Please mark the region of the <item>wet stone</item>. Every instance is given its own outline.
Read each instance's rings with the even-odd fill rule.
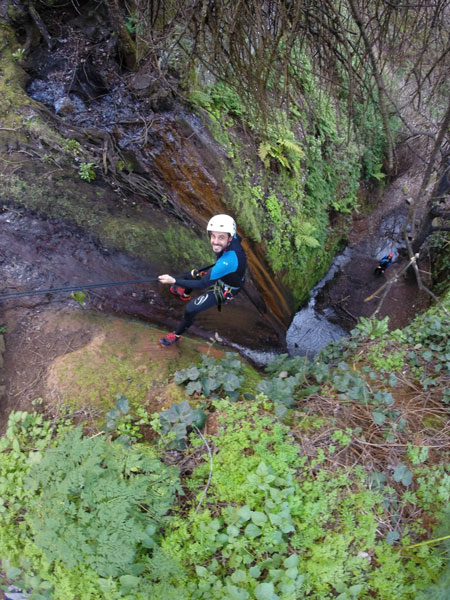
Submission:
[[[55,112],[62,115],[73,112],[75,110],[75,106],[73,102],[70,97],[64,95],[64,97],[57,99],[54,104]]]

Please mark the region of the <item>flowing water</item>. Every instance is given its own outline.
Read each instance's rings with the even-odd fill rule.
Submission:
[[[394,210],[383,219],[375,234],[369,235],[360,243],[352,247],[347,247],[342,254],[335,257],[329,270],[322,280],[312,289],[310,299],[306,307],[302,308],[294,317],[286,335],[286,343],[288,351],[291,356],[304,355],[312,357],[329,343],[337,341],[348,334],[348,328],[344,329],[339,322],[339,317],[332,306],[328,306],[321,310],[317,310],[316,301],[318,296],[327,284],[333,285],[333,280],[339,273],[350,279],[355,276],[354,270],[358,272],[361,261],[365,261],[364,267],[367,273],[357,273],[358,279],[353,280],[363,285],[367,282],[367,277],[378,285],[378,281],[373,279],[373,269],[381,258],[388,253],[394,253],[394,263],[399,251],[404,245],[401,235],[402,228],[405,220],[404,211]]]

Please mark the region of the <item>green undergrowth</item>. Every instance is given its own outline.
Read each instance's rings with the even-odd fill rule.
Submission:
[[[444,599],[448,593],[448,571],[450,479],[448,441],[445,426],[448,416],[448,381],[450,372],[449,321],[444,309],[450,302],[448,297],[401,331],[389,331],[387,320],[362,319],[350,337],[330,347],[313,361],[281,355],[259,376],[234,355],[173,363],[164,385],[177,385],[181,395],[172,405],[152,414],[137,411],[139,398],[128,400],[125,392],[110,400],[112,406],[97,429],[77,427],[70,414],[55,421],[37,413],[12,412],[6,434],[0,441],[0,552],[5,583],[31,590],[30,599],[151,599],[322,600],[407,600]],[[117,362],[106,366],[126,376]],[[117,348],[126,366],[132,357]]]
[[[342,105],[322,90],[315,79],[309,60],[304,55],[302,76],[308,95],[309,111],[304,107],[301,99],[292,102],[286,111],[273,110],[269,120],[262,122],[259,115],[243,104],[236,91],[221,81],[206,89],[195,88],[190,93],[194,105],[208,110],[208,125],[215,138],[227,152],[230,162],[222,164],[224,181],[228,189],[224,202],[236,217],[240,227],[247,237],[263,245],[270,266],[292,292],[298,302],[305,300],[310,289],[326,272],[334,255],[345,238],[346,220],[359,206],[358,192],[361,179],[380,179],[384,176],[380,171],[383,159],[384,143],[381,124],[372,105],[359,107],[355,114],[355,123],[349,123]],[[330,214],[334,219],[333,231],[330,226]],[[366,120],[361,117],[369,113],[371,118]]]

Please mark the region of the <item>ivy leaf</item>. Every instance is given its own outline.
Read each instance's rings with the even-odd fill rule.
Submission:
[[[187,401],[184,401],[175,406],[180,421],[189,426],[192,422],[194,417],[193,411],[190,405]]]
[[[374,421],[377,425],[381,425],[385,422],[386,418],[386,416],[384,413],[378,412],[374,411],[376,412],[372,412],[372,416]]]
[[[228,392],[232,392],[237,389],[238,389],[241,383],[241,378],[240,378],[234,374],[230,374],[227,378],[223,385],[223,387],[224,391]]]
[[[247,505],[242,506],[237,512],[237,516],[238,515],[241,522],[243,523],[251,519],[252,513],[251,508]]]
[[[178,421],[179,419],[179,415],[175,405],[172,405],[169,409],[165,410],[160,413],[160,420],[162,421],[166,421],[170,423],[174,423]]]
[[[189,376],[187,373],[187,369],[183,369],[175,372],[174,379],[175,384],[179,384],[184,383],[188,378],[189,380]]]
[[[129,412],[130,408],[127,398],[120,394],[117,394],[116,399],[117,397],[116,408],[118,412],[119,410],[122,414],[126,414]]]
[[[197,366],[193,365],[186,369],[186,375],[187,375],[189,379],[194,380],[198,379],[200,372]]]
[[[270,582],[268,583],[262,583],[257,586],[254,591],[255,597],[256,600],[275,600],[279,598],[279,596],[275,594],[274,589],[274,584]]]
[[[202,385],[200,381],[190,381],[186,387],[186,391],[188,395],[192,395],[195,391],[199,394],[201,394],[203,390]]]
[[[268,521],[267,520],[267,516],[262,512],[258,511],[253,511],[252,514],[251,518],[253,523],[258,526],[263,524]]]
[[[246,527],[244,531],[244,532],[247,537],[254,538],[258,537],[262,534],[262,530],[259,527],[252,523],[249,523]]]
[[[287,569],[297,567],[299,562],[299,558],[297,554],[292,554],[292,555],[285,559],[283,563],[284,567]]]
[[[206,397],[210,396],[211,392],[217,389],[220,385],[220,383],[216,380],[209,377],[207,377],[201,380],[201,381],[203,388],[203,392]]]
[[[393,477],[395,481],[400,482],[405,486],[409,486],[412,481],[413,474],[406,465],[400,465],[395,468]]]
[[[200,409],[198,408],[193,411],[192,416],[193,417],[192,424],[199,429],[202,429],[205,425],[207,417],[206,413]]]
[[[170,430],[176,434],[176,439],[178,440],[185,437],[187,435],[187,431],[186,424],[182,423],[176,423]]]
[[[391,545],[400,538],[400,536],[399,532],[394,530],[395,531],[391,531],[386,535],[386,539],[387,543]]]

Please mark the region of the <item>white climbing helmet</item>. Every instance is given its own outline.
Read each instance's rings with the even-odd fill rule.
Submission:
[[[231,216],[223,214],[219,214],[212,217],[209,221],[207,227],[207,232],[225,232],[233,236],[236,234],[236,222]]]

